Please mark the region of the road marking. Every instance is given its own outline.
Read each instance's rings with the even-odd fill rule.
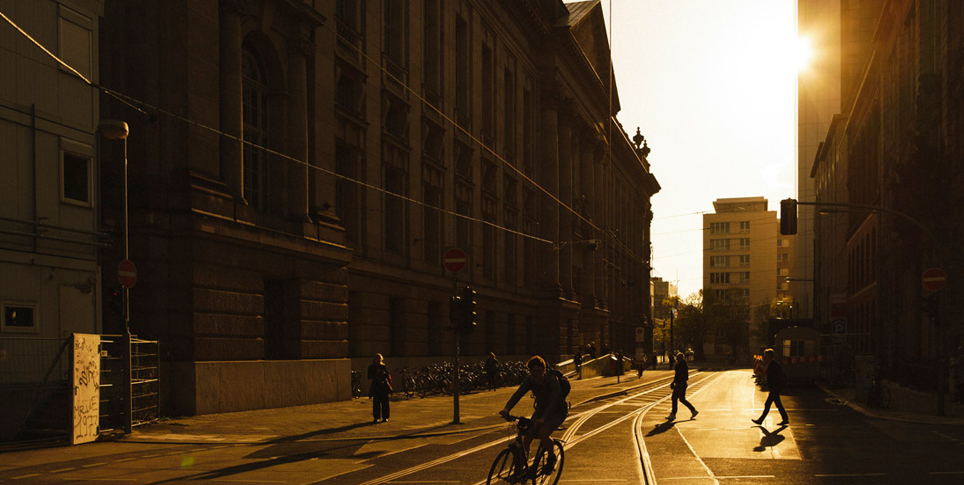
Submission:
[[[66,477],[61,480],[68,481],[110,481],[125,482],[129,482],[138,481],[135,479],[122,479],[100,478],[76,478]]]
[[[73,467],[69,467],[69,468],[60,469],[51,471],[48,473],[58,473],[66,471],[74,470],[77,468]]]
[[[939,471],[935,472],[928,472],[928,474],[935,475],[964,475],[964,471]]]
[[[951,441],[955,442],[959,444],[964,444],[959,440],[953,437],[937,431],[931,431],[935,434]]]
[[[814,477],[860,477],[881,476],[886,476],[886,473],[865,473],[863,474],[815,474]]]
[[[135,457],[128,457],[130,458],[117,459],[119,460],[114,460],[114,463],[118,463],[132,461],[138,459]]]
[[[88,464],[84,465],[81,465],[82,468],[89,468],[98,466],[106,464],[106,462],[99,462],[97,463]]]
[[[21,475],[23,476],[12,477],[11,480],[16,480],[20,479],[33,477],[40,476],[40,474],[38,473],[33,473],[35,474]]]
[[[712,480],[717,481],[713,478],[704,476],[692,476],[690,477],[665,477],[660,479],[661,481],[672,480]]]
[[[742,479],[763,478],[776,478],[776,475],[745,475],[743,476],[717,476],[716,479]]]
[[[260,480],[227,479],[221,479],[219,480],[213,480],[216,482],[244,483],[289,483],[284,481]]]

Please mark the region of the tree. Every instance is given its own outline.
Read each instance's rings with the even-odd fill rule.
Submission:
[[[694,351],[696,360],[700,361],[705,360],[703,344],[707,341],[707,334],[713,329],[705,313],[704,296],[701,289],[699,292],[692,294],[680,303],[679,312],[676,322],[677,348],[673,351],[687,347],[691,347]]]
[[[740,294],[738,289],[731,289],[724,294],[724,298],[719,298],[714,294],[704,300],[704,311],[707,320],[711,325],[715,334],[720,336],[722,342],[730,348],[733,358],[738,359],[740,355],[747,351],[749,340],[750,318],[750,307],[748,299]]]

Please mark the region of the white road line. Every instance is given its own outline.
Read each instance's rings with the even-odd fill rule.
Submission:
[[[51,471],[48,473],[58,473],[66,471],[74,470],[77,468],[73,467],[69,467],[69,468],[60,469]]]
[[[964,444],[959,440],[953,437],[937,431],[932,431],[932,433],[959,444]]]
[[[131,482],[138,481],[135,479],[122,479],[100,478],[78,478],[66,477],[61,480],[68,481],[85,481],[83,482],[92,481],[99,481],[120,482]]]
[[[664,481],[669,480],[716,480],[712,478],[704,476],[693,476],[689,477],[667,477],[660,479]]]
[[[864,473],[862,474],[816,474],[813,476],[822,478],[827,477],[860,477],[883,476],[887,475],[884,473]]]
[[[776,475],[744,475],[742,476],[717,476],[716,479],[742,479],[763,478],[776,478]]]
[[[242,483],[289,483],[285,481],[260,480],[254,480],[232,479],[222,479],[213,481],[217,482]]]
[[[97,463],[88,464],[84,465],[81,465],[82,468],[89,468],[98,466],[106,464],[106,462],[99,462]]]
[[[11,477],[11,480],[17,480],[25,478],[29,478],[39,476],[41,475],[39,473],[35,473],[33,474],[23,475],[21,476]]]
[[[133,457],[128,457],[130,458],[126,458],[114,460],[114,463],[128,462],[129,461],[137,460],[139,458]]]
[[[701,464],[708,474],[710,479],[712,479],[714,484],[719,485],[719,481],[716,478],[713,472],[705,463],[693,448],[689,442],[685,437],[679,427],[674,426],[674,428],[678,433],[680,437],[684,442],[698,462]],[[712,381],[701,387],[691,394],[691,396],[695,396],[704,390],[715,381],[721,379],[723,374],[719,374]]]
[[[933,475],[964,475],[964,471],[939,471],[935,472],[928,472],[928,474]]]

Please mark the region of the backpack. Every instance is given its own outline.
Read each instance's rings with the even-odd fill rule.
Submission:
[[[564,400],[567,397],[571,390],[571,384],[566,376],[559,371],[560,370],[552,369],[547,371],[548,374],[554,376],[558,381],[560,385],[561,391],[561,396]]]

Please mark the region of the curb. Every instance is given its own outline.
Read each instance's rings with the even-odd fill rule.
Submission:
[[[815,384],[824,392],[838,399],[852,409],[870,418],[891,421],[918,424],[934,424],[957,425],[964,425],[964,419],[951,417],[933,416],[894,411],[899,414],[882,413],[868,409],[855,401],[852,401],[827,388],[821,382]]]

